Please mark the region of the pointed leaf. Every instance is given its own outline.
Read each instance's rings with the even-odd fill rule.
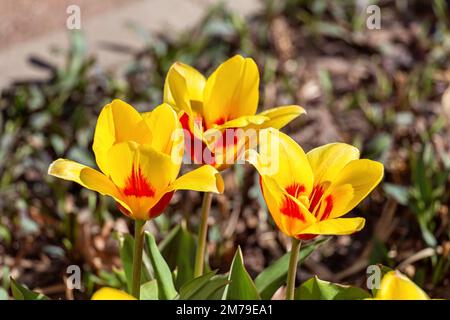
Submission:
[[[11,280],[11,288],[14,299],[19,300],[49,300],[49,298],[43,294],[32,291],[31,290],[15,281],[12,277]]]
[[[295,298],[297,300],[359,300],[369,298],[372,296],[369,293],[360,288],[342,285],[321,280],[315,276],[315,277],[310,279],[303,283],[300,287],[296,289]]]
[[[175,286],[179,289],[186,283],[194,278],[194,271],[196,248],[196,237],[180,224],[171,231],[169,235],[160,246],[160,250],[167,262],[171,270],[177,269],[177,274],[175,282]]]
[[[221,275],[216,277],[216,271],[212,271],[205,274],[188,282],[180,289],[179,300],[208,300],[221,298],[223,294],[223,290],[225,286],[229,283],[227,277]]]
[[[154,275],[158,285],[158,296],[160,300],[169,300],[174,298],[177,294],[173,281],[172,274],[169,267],[160,252],[156,244],[154,237],[149,233],[145,231],[145,239],[147,244],[148,254],[154,271]]]
[[[182,286],[179,291],[179,299],[183,300],[187,300],[191,298],[194,294],[207,284],[207,283],[216,273],[216,271],[212,271],[205,274],[189,281]]]
[[[230,282],[225,291],[225,295],[227,300],[259,300],[260,298],[255,285],[253,281],[248,273],[245,268],[241,249],[238,247],[233,260],[231,266],[228,278]]]
[[[223,295],[226,285],[230,283],[225,275],[216,275],[208,281],[206,285],[200,290],[194,294],[191,298],[191,300],[222,300]]]

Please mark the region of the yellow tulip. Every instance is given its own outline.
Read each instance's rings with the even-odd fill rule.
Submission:
[[[381,282],[380,287],[376,294],[375,299],[382,300],[428,300],[430,299],[426,293],[412,281],[407,277],[398,271],[390,271],[384,275]]]
[[[192,160],[196,163],[210,164],[221,170],[226,168],[242,154],[243,148],[249,143],[242,137],[233,133],[240,129],[244,132],[250,129],[257,130],[271,127],[279,129],[306,111],[302,107],[294,105],[278,107],[256,114],[259,96],[259,73],[256,63],[251,59],[237,55],[222,63],[207,79],[195,69],[185,64],[178,62],[172,65],[166,77],[164,89],[164,101],[169,104],[177,110],[182,124],[187,133],[186,143],[189,147]],[[210,157],[205,157],[205,148],[209,153]],[[230,138],[224,136],[231,132]],[[199,149],[192,147],[198,145]]]
[[[275,222],[281,231],[287,235],[302,240],[312,239],[318,235],[345,235],[361,230],[365,222],[364,218],[341,218],[367,196],[381,180],[383,175],[383,165],[378,162],[365,159],[359,159],[359,152],[357,148],[343,143],[333,143],[316,148],[305,154],[302,148],[291,138],[275,129],[267,129],[262,132],[268,137],[266,143],[261,143],[260,154],[247,152],[247,158],[256,168],[260,175],[261,189],[269,210]]]
[[[107,287],[103,287],[105,288],[102,288],[97,291],[92,295],[91,300],[136,300],[136,298],[123,291],[116,289]]]
[[[59,178],[76,182],[84,187],[114,198],[122,212],[133,219],[144,220],[152,219],[162,213],[169,203],[174,192],[179,189],[185,189],[220,193],[223,192],[223,182],[217,170],[211,166],[205,165],[178,178],[184,146],[182,130],[175,111],[168,104],[163,104],[157,107],[151,112],[141,114],[128,104],[120,100],[115,100],[103,108],[98,119],[94,136],[93,149],[96,161],[101,172],[81,164],[69,160],[59,159],[55,161],[50,165],[48,173]]]

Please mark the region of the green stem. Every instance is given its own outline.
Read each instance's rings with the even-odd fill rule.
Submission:
[[[146,221],[140,220],[135,220],[134,249],[133,261],[132,282],[132,295],[138,299],[140,298],[141,273],[143,249],[144,232],[144,228]]]
[[[301,241],[295,238],[292,238],[292,244],[288,272],[287,281],[286,300],[294,300],[295,286],[296,275],[297,269],[297,265],[299,250],[301,245]]]
[[[208,220],[212,199],[213,193],[205,192],[203,198],[201,214],[201,218],[200,227],[198,235],[198,245],[196,253],[194,273],[194,277],[198,277],[204,274],[203,273],[205,259],[205,255],[207,236],[208,224]]]

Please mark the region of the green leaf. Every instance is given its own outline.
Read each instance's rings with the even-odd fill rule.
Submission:
[[[191,233],[182,225],[178,225],[171,231],[169,235],[160,246],[160,250],[171,270],[177,269],[177,274],[175,282],[175,286],[179,289],[186,283],[194,278],[194,271],[196,248],[196,237]]]
[[[154,279],[152,280],[147,282],[141,285],[140,292],[140,300],[158,300],[158,286],[157,281],[158,280]]]
[[[0,287],[0,301],[3,300],[9,300],[9,296],[7,291],[3,288]]]
[[[179,299],[183,300],[185,299],[189,299],[199,290],[204,286],[205,286],[210,279],[216,274],[216,271],[211,271],[201,276],[191,280],[186,283],[180,288],[179,293]]]
[[[300,287],[296,289],[295,296],[295,300],[359,300],[369,298],[372,296],[367,292],[360,288],[342,285],[329,282],[321,280],[316,276],[310,279],[303,283]]]
[[[284,284],[286,280],[290,257],[290,253],[287,253],[284,255],[258,275],[255,280],[255,284],[259,294],[263,300],[267,300],[271,298],[278,288],[279,288]],[[316,241],[301,248],[298,257],[298,263],[302,263],[318,246],[324,243],[331,238],[323,238]]]
[[[172,275],[169,267],[160,252],[158,248],[155,240],[153,236],[149,233],[145,231],[145,237],[147,245],[148,253],[151,262],[153,267],[155,279],[157,280],[158,288],[158,296],[160,300],[169,300],[174,298],[177,294],[173,281]]]
[[[256,287],[253,281],[248,273],[245,268],[241,249],[238,247],[233,260],[231,266],[228,278],[230,282],[225,291],[225,295],[227,300],[259,300],[260,298]]]
[[[17,282],[12,278],[11,279],[11,288],[14,299],[19,300],[48,300],[50,299],[46,296],[40,293],[34,292],[30,290],[26,287],[22,285]]]
[[[132,284],[133,255],[134,253],[134,238],[130,234],[126,234],[120,238],[120,255],[124,270],[126,278],[128,292],[131,292]],[[141,275],[141,283],[151,280],[151,278],[148,273],[147,269],[143,263],[141,270],[142,270]]]
[[[226,276],[216,276],[216,271],[211,271],[197,278],[193,279],[185,284],[180,289],[179,300],[203,300],[220,299],[223,294],[223,290],[229,282]]]

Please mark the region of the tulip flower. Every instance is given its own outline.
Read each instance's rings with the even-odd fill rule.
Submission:
[[[131,218],[135,219],[135,252],[136,266],[133,288],[133,295],[139,297],[139,273],[141,264],[138,260],[142,258],[143,232],[144,222],[161,214],[167,206],[176,190],[184,189],[219,193],[223,192],[223,181],[217,170],[209,165],[203,166],[178,178],[184,148],[183,133],[175,111],[168,104],[163,104],[155,108],[152,112],[141,114],[128,104],[119,100],[115,100],[103,108],[98,119],[94,136],[93,149],[96,161],[100,171],[66,159],[58,159],[50,165],[48,173],[59,178],[76,182],[84,187],[112,197],[116,202],[122,213]]]
[[[220,170],[224,170],[239,159],[245,149],[254,146],[257,142],[255,136],[258,130],[271,127],[279,129],[306,111],[301,107],[294,105],[278,107],[256,114],[259,97],[259,73],[256,63],[251,59],[237,55],[222,63],[207,79],[195,69],[185,64],[177,62],[171,66],[166,78],[164,88],[164,101],[172,106],[178,112],[182,125],[185,130],[187,152],[195,163],[212,165]],[[205,193],[202,206],[201,222],[199,232],[199,244],[196,259],[195,276],[202,276],[204,261],[204,254],[207,230],[207,222],[211,200],[211,194]]]
[[[256,115],[259,97],[259,70],[253,59],[236,55],[223,63],[214,71],[208,79],[195,69],[178,61],[172,65],[166,77],[164,89],[164,101],[172,106],[179,112],[180,120],[187,133],[187,144],[190,151],[191,158],[197,163],[211,164],[220,170],[227,168],[242,153],[245,142],[243,137],[231,134],[229,140],[226,136],[227,131],[232,133],[240,128],[242,133],[249,130],[257,130],[270,127],[281,128],[306,111],[302,107],[294,105],[282,106],[264,111]],[[205,149],[210,152],[205,154]]]
[[[383,165],[378,162],[365,159],[359,159],[359,152],[357,148],[343,143],[333,143],[316,148],[305,154],[302,148],[288,136],[274,129],[268,129],[263,132],[267,135],[267,142],[260,144],[260,154],[247,152],[248,161],[253,164],[260,174],[260,183],[263,195],[269,210],[278,228],[285,234],[293,239],[292,255],[294,255],[291,267],[296,269],[296,255],[299,249],[300,240],[308,240],[320,235],[345,235],[353,233],[362,229],[365,222],[364,218],[341,218],[352,209],[370,193],[381,180],[383,175]],[[293,287],[288,287],[288,296],[293,297]]]
[[[139,220],[148,220],[154,218],[162,213],[170,201],[174,192],[180,189],[217,192],[223,192],[223,182],[218,171],[211,166],[203,166],[177,178],[181,165],[181,159],[183,151],[183,134],[176,114],[169,105],[163,104],[157,107],[151,112],[142,115],[131,106],[121,100],[115,100],[110,104],[104,107],[99,116],[94,136],[93,150],[97,164],[101,172],[78,163],[64,159],[58,159],[50,165],[48,173],[59,178],[76,182],[87,188],[112,197],[117,203],[121,211],[128,217]]]
[[[395,271],[391,271],[385,274],[383,277],[379,288],[374,299],[381,300],[428,300],[430,299],[426,293],[419,287],[407,277],[398,271],[396,269]]]
[[[107,287],[103,287],[97,291],[92,295],[91,300],[136,300],[136,298],[123,291],[116,289]]]

